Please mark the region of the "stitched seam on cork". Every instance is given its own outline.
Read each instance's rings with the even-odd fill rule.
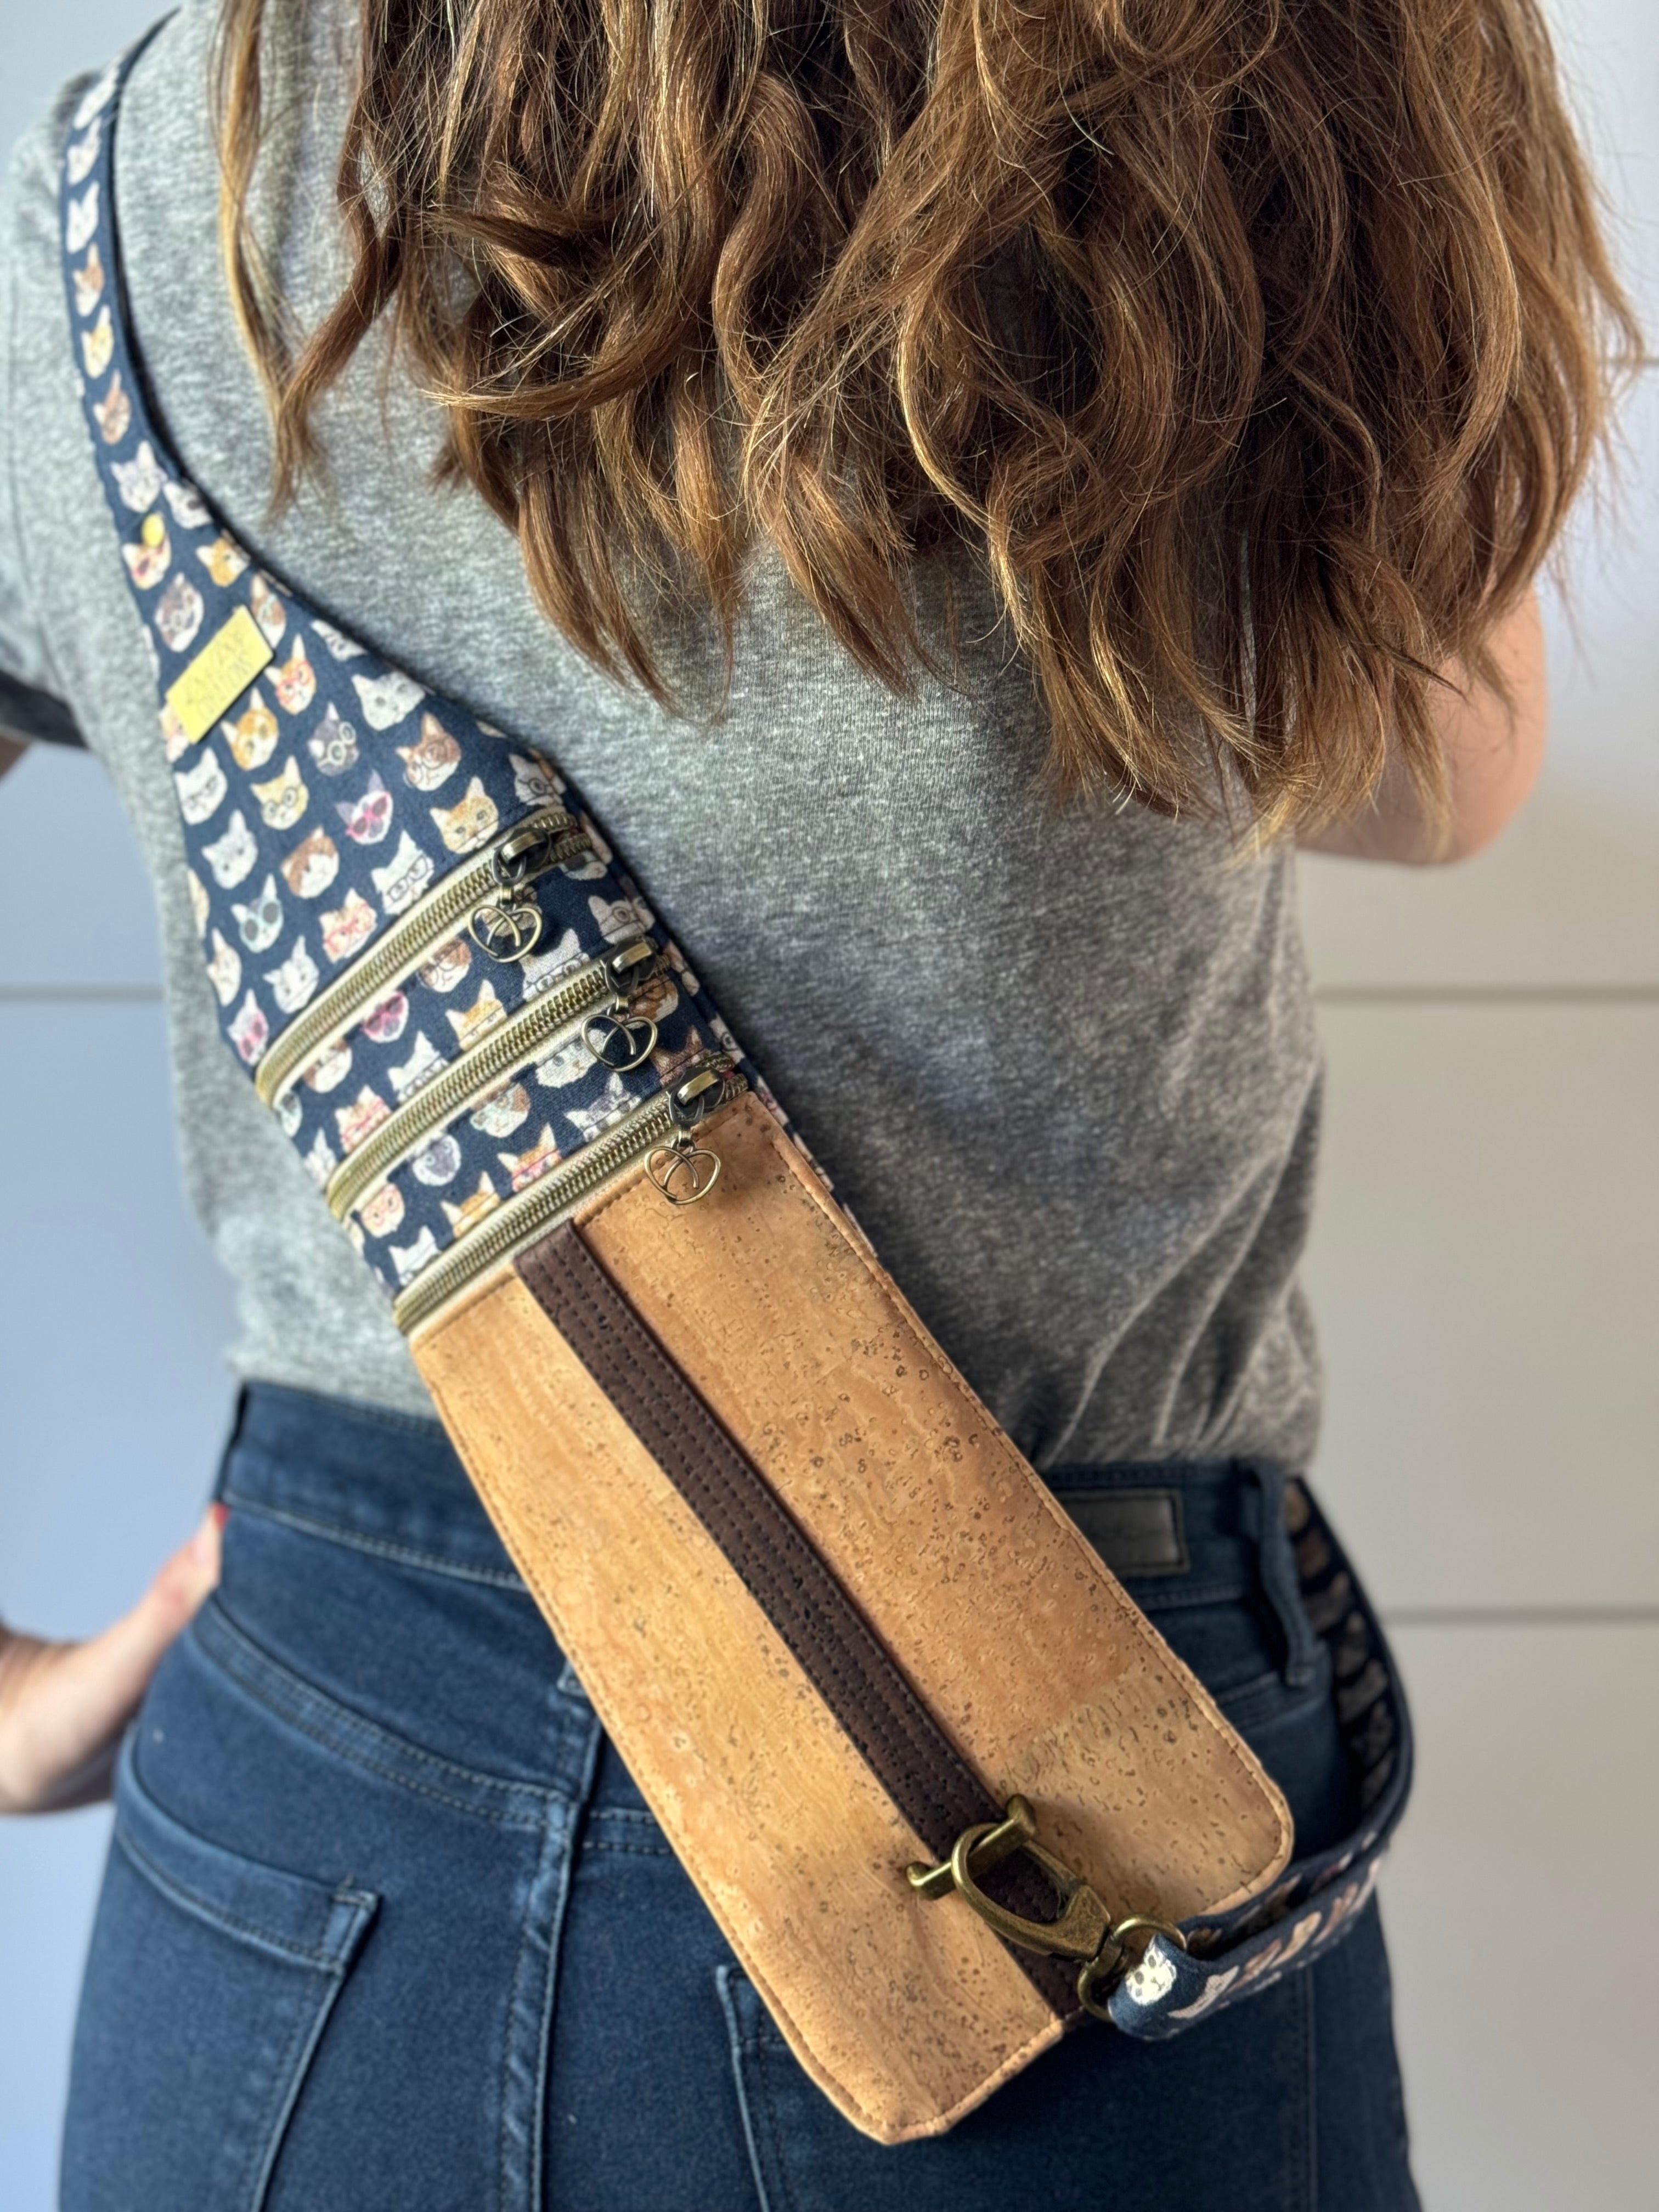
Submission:
[[[945,1856],[963,1827],[1001,1815],[989,1792],[937,1723],[815,1547],[629,1303],[573,1224],[566,1224],[520,1256],[519,1272],[527,1288],[716,1543],[912,1828],[939,1858]],[[1014,1948],[1013,1956],[1047,2001],[1063,2016],[1078,2007],[1071,1978],[1056,1960]],[[1052,1911],[1052,1899],[1036,1871],[1017,1861],[1007,1869],[1008,1894],[1016,1909],[1039,1920]]]
[[[885,2132],[879,2112],[817,2056],[816,2047],[788,2005],[772,1986],[743,1929],[728,1919],[694,1873],[693,1879],[744,1973],[759,1993],[763,1990],[775,2016],[800,2039],[795,2053],[810,2075],[852,2117],[883,2142],[907,2141],[941,2134],[1040,2053],[1052,2047],[1058,2036],[1086,2015],[1052,2022],[1030,2037],[947,2109],[897,2133]],[[574,1639],[556,1593],[533,1562],[527,1561],[522,1571],[558,1644],[568,1650]],[[490,1468],[466,1441],[464,1426],[457,1424],[456,1447],[494,1518],[499,1504]],[[608,1674],[590,1662],[587,1686],[593,1708],[602,1724],[615,1733]],[[670,1808],[664,1806],[656,1815],[683,1861],[690,1857],[690,1841]],[[425,1377],[435,1403],[445,1412],[448,1395],[443,1377],[434,1371]]]

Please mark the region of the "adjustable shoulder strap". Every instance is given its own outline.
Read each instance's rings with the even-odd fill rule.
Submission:
[[[222,1032],[389,1292],[401,1300],[434,1260],[554,1166],[638,1123],[696,1067],[716,1065],[722,1092],[744,1079],[776,1109],[715,1008],[656,923],[575,792],[547,757],[422,684],[259,564],[183,468],[148,385],[125,300],[113,194],[113,159],[122,89],[144,40],[89,89],[73,122],[61,185],[63,266],[86,422],[159,691],[159,736],[177,791],[204,960]],[[441,1083],[463,1115],[443,1121],[435,1090],[416,1118],[441,1130],[414,1158],[400,1151],[419,1094]],[[493,1070],[496,1095],[477,1101]]]

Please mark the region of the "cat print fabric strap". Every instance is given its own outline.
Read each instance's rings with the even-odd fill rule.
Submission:
[[[65,292],[86,421],[160,697],[158,736],[177,793],[203,959],[222,1032],[409,1327],[427,1285],[587,1162],[599,1180],[623,1133],[673,1123],[685,1094],[708,1082],[716,1102],[744,1083],[783,1123],[778,1105],[568,782],[549,758],[400,670],[258,563],[187,476],[151,403],[125,311],[112,198],[112,151],[120,88],[146,38],[89,89],[72,119],[60,199]],[[1304,1967],[1346,1935],[1364,1909],[1410,1784],[1409,1717],[1384,1638],[1355,1573],[1304,1487],[1281,1487],[1307,1613],[1327,1650],[1352,1771],[1360,1826],[1341,1846],[1294,1863],[1267,1898],[1184,1925],[1185,1952],[1159,1936],[1108,1999],[1111,2019],[1136,2038],[1164,2039]],[[349,1022],[332,1018],[343,978],[349,981]]]
[[[188,855],[190,890],[221,1030],[331,1202],[386,1290],[397,1297],[451,1247],[558,1164],[570,1161],[712,1054],[778,1111],[720,1016],[614,857],[580,796],[546,757],[434,693],[325,617],[259,564],[188,477],[149,398],[123,300],[111,179],[118,88],[137,50],[88,91],[74,119],[63,176],[64,271],[86,420],[161,696],[159,734],[173,779]],[[338,977],[367,974],[385,946],[384,988],[348,1030],[315,1018]],[[486,1039],[490,1080],[450,1082],[453,1114],[410,1111]],[[604,963],[645,941],[638,984],[620,1007]],[[524,830],[526,851],[505,870],[483,867]],[[345,1170],[377,1138],[379,1172],[354,1178]]]

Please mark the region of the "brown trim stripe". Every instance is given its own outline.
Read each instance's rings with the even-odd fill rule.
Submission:
[[[696,1516],[771,1623],[902,1816],[936,1859],[945,1856],[964,1826],[1000,1818],[1000,1808],[933,1717],[824,1559],[759,1470],[730,1436],[573,1225],[567,1222],[518,1255],[517,1272],[549,1319]],[[1073,1967],[1011,1945],[1007,1948],[1046,2001],[1062,2016],[1078,2011]],[[1013,1909],[1039,1919],[1051,1917],[1054,1901],[1036,1870],[1018,1859],[1001,1869],[998,1890]]]

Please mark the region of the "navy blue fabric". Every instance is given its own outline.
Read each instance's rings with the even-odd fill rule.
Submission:
[[[1413,2208],[1381,1934],[1367,1899],[1339,1946],[1175,2042],[1144,2041],[1091,2023],[1033,2064],[945,2138],[883,2149],[842,2122],[790,2055],[603,1734],[436,1426],[260,1385],[249,1392],[220,1485],[230,1509],[222,1589],[162,1664],[129,1741],[76,2037],[64,2166],[64,2212],[979,2212],[1023,2202],[1051,2212],[1406,2212]],[[1161,1631],[1210,1686],[1285,1788],[1308,1844],[1352,1826],[1358,1782],[1334,1701],[1329,1650],[1301,1607],[1278,1477],[1255,1467],[1061,1470],[1057,1490],[1160,1485],[1179,1492],[1188,1566],[1128,1584]]]

